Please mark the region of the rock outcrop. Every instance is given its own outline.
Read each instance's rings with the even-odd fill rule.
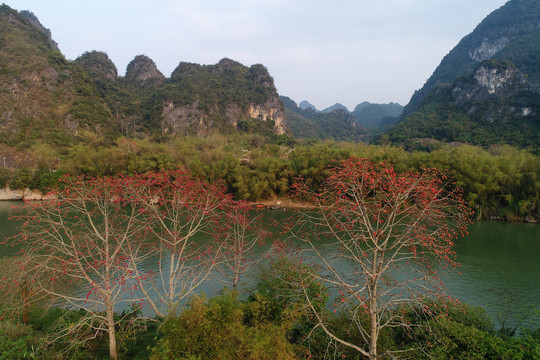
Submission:
[[[151,81],[156,82],[160,84],[164,83],[166,79],[164,75],[159,71],[154,61],[148,57],[144,55],[138,55],[127,66],[125,78],[130,81],[136,81],[145,84]]]
[[[118,78],[118,73],[117,69],[115,65],[108,56],[105,52],[95,51],[89,51],[91,52],[86,52],[75,60],[75,63],[81,65],[86,72],[93,78],[97,80],[103,80],[114,81]]]
[[[233,60],[225,58],[214,65],[202,65],[191,63],[181,62],[173,72],[168,84],[160,90],[157,98],[166,100],[161,104],[163,110],[160,117],[162,134],[203,135],[213,131],[220,131],[237,125],[240,120],[250,118],[260,121],[273,121],[274,132],[278,134],[285,134],[287,127],[283,105],[280,100],[272,78],[265,67],[259,64],[247,67]]]
[[[8,187],[0,189],[0,201],[16,201],[20,200],[33,201],[40,201],[54,198],[51,195],[45,194],[38,190],[32,190],[28,188],[22,189],[11,189]]]
[[[282,105],[278,98],[272,96],[266,103],[259,105],[251,104],[249,110],[249,116],[256,119],[263,121],[274,121],[274,128],[277,134],[284,134],[286,131],[286,124],[284,110]]]
[[[0,141],[12,146],[35,140],[61,142],[68,142],[87,132],[106,137],[111,140],[121,135],[142,137],[163,134],[201,135],[213,132],[229,132],[241,120],[272,121],[275,133],[283,134],[286,128],[284,111],[272,78],[264,66],[259,63],[248,67],[226,58],[213,65],[203,65],[181,62],[168,80],[149,57],[142,55],[135,57],[127,67],[125,77],[120,77],[116,67],[106,53],[98,51],[86,52],[74,61],[67,60],[52,42],[49,31],[43,27],[32,13],[15,11],[6,5],[0,5],[0,31],[6,39],[0,47],[0,91],[3,95],[0,100]],[[248,131],[268,132],[268,123],[263,126],[251,126]]]
[[[461,79],[455,82],[452,91],[453,102],[458,108],[462,108],[467,114],[479,116],[490,121],[509,119],[516,116],[525,116],[534,115],[535,109],[530,105],[518,106],[521,102],[519,97],[528,92],[534,93],[529,84],[525,75],[512,63],[492,60],[487,60],[478,66],[472,77]]]

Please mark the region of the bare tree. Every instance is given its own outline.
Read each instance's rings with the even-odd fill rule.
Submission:
[[[454,265],[453,239],[464,233],[470,215],[460,193],[444,174],[434,169],[424,169],[419,172],[396,173],[391,165],[385,163],[375,164],[367,160],[353,157],[336,163],[329,170],[329,176],[320,188],[312,189],[299,182],[295,186],[298,195],[314,204],[317,210],[303,212],[294,230],[294,235],[309,244],[309,248],[319,260],[321,267],[320,280],[334,289],[337,303],[349,317],[351,326],[357,330],[363,341],[353,342],[337,333],[323,313],[306,298],[317,320],[317,324],[333,341],[354,349],[367,358],[374,359],[389,353],[380,355],[377,346],[380,332],[387,327],[410,326],[405,318],[405,308],[429,310],[424,299],[441,292],[442,286],[437,274],[442,267]]]

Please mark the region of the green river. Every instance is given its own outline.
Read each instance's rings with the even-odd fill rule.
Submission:
[[[523,313],[528,315],[523,324],[524,327],[540,328],[540,316],[531,316],[535,310],[540,313],[540,224],[511,223],[488,221],[481,221],[470,226],[468,236],[457,240],[457,260],[461,265],[459,272],[443,273],[442,277],[447,287],[448,294],[466,303],[484,308],[499,328],[497,318],[507,313],[510,319],[506,324],[513,325]],[[0,240],[17,232],[16,224],[8,219],[14,212],[12,207],[21,204],[20,202],[0,201]],[[16,250],[2,245],[0,249],[0,257],[12,255]],[[270,217],[281,216],[281,211],[269,212],[265,215]]]

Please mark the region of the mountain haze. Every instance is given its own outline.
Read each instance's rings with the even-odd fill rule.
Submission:
[[[356,106],[355,110],[351,114],[355,119],[358,124],[368,128],[375,128],[395,122],[401,114],[403,110],[403,106],[397,103],[381,104],[373,104],[368,102],[364,102]]]
[[[357,126],[355,119],[350,115],[348,111],[338,108],[328,112],[322,112],[318,111],[312,106],[304,106],[308,102],[303,101],[304,108],[300,107],[291,99],[284,96],[279,96],[285,108],[285,112],[289,127],[293,136],[299,138],[310,138],[329,139],[345,141],[359,141],[366,131],[362,126]]]

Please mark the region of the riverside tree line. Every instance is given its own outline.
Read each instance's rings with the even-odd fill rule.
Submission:
[[[302,177],[307,184],[320,184],[327,176],[327,168],[332,160],[356,156],[368,158],[376,162],[383,161],[391,163],[398,172],[419,170],[426,167],[447,171],[463,189],[465,199],[473,206],[476,218],[493,218],[511,220],[533,220],[539,218],[540,204],[540,160],[537,153],[504,145],[495,145],[485,148],[470,145],[430,144],[430,151],[418,151],[408,152],[398,147],[369,145],[341,142],[309,140],[293,140],[285,135],[277,136],[272,141],[258,134],[228,135],[212,135],[206,138],[184,137],[163,142],[135,139],[119,138],[113,144],[90,134],[79,143],[64,149],[41,143],[32,145],[27,151],[19,153],[14,149],[0,148],[0,152],[10,158],[28,158],[18,168],[0,167],[0,187],[46,189],[64,174],[90,176],[106,176],[168,170],[183,167],[209,182],[223,181],[226,188],[236,199],[252,201],[271,200],[290,197],[291,187],[297,177]]]

